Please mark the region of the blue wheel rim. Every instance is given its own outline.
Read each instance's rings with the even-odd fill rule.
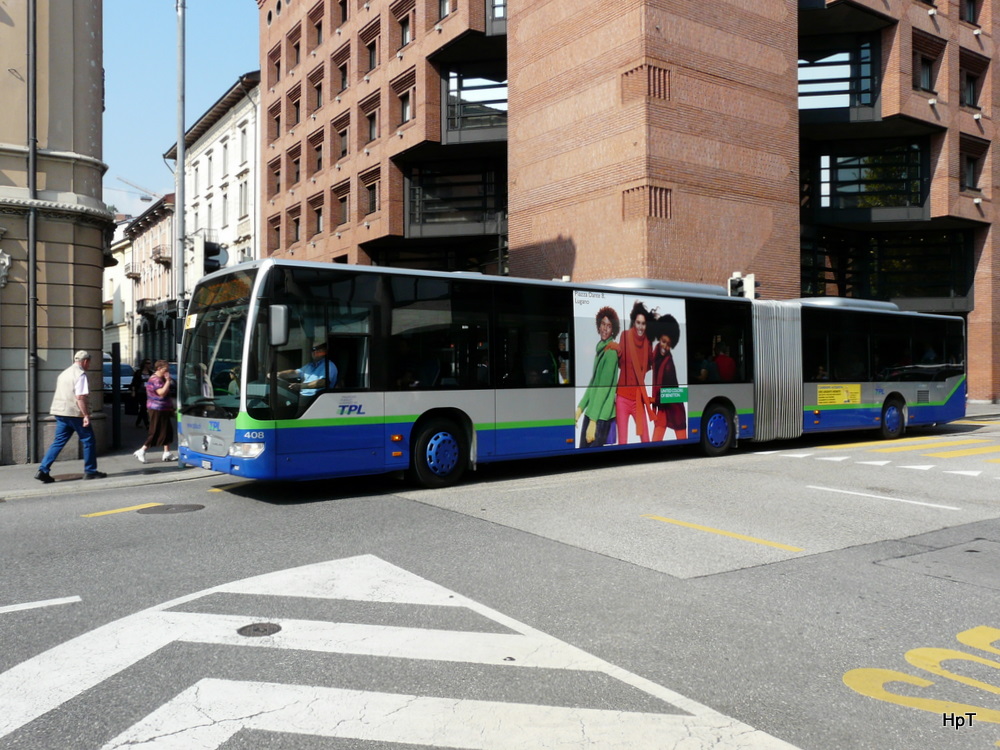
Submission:
[[[446,477],[454,471],[460,458],[460,451],[458,442],[450,432],[438,432],[432,436],[428,442],[426,450],[426,461],[428,469],[437,476]]]
[[[729,421],[725,415],[720,413],[715,413],[710,416],[706,426],[706,436],[709,443],[715,448],[719,448],[725,445],[729,439],[730,429]]]
[[[902,415],[900,409],[894,404],[887,406],[884,418],[884,424],[887,430],[892,433],[896,433],[901,428],[902,420]]]

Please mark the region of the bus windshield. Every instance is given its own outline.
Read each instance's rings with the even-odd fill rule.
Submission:
[[[179,411],[183,414],[195,414],[233,419],[238,415],[240,403],[240,373],[248,315],[256,269],[245,269],[199,285],[193,298],[186,318],[181,380]]]

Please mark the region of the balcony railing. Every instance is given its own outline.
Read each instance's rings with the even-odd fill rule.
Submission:
[[[152,258],[154,262],[159,263],[166,266],[170,266],[171,260],[170,247],[167,245],[158,245],[152,249]]]
[[[142,298],[137,300],[136,301],[136,312],[140,315],[148,315],[153,313],[155,304],[154,300],[150,298]]]
[[[131,262],[124,265],[124,273],[125,277],[131,279],[136,280],[140,279],[141,275],[137,264]]]

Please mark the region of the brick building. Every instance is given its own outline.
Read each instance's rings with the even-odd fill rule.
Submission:
[[[592,279],[639,275],[720,284],[734,271],[755,273],[764,297],[783,298],[824,294],[893,300],[905,309],[963,314],[969,322],[971,398],[995,401],[1000,395],[997,277],[992,192],[998,177],[992,150],[994,0],[732,0],[711,4],[689,0],[548,0],[259,0],[262,76],[262,255],[495,273],[509,241],[509,270],[516,275]]]

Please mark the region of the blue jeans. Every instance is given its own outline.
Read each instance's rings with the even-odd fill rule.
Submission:
[[[96,438],[92,425],[83,426],[83,417],[56,416],[56,430],[54,439],[39,466],[39,470],[49,474],[51,466],[74,433],[78,435],[83,448],[85,473],[89,474],[97,471],[96,444]]]

